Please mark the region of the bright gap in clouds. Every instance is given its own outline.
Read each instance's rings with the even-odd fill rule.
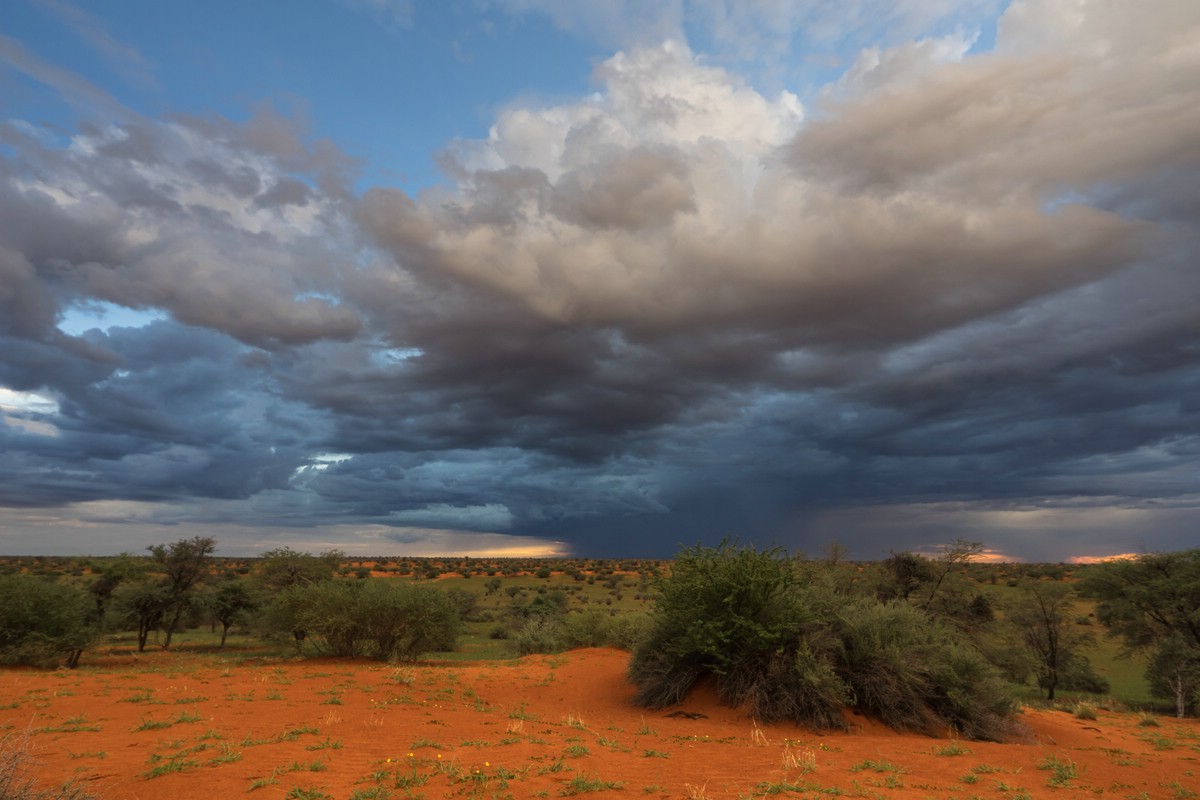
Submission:
[[[166,319],[166,314],[156,309],[135,309],[104,301],[89,301],[89,302],[72,306],[66,309],[58,326],[59,330],[68,335],[79,336],[92,329],[106,330],[113,327],[141,328],[153,322]]]
[[[52,398],[41,394],[14,390],[0,385],[0,420],[5,425],[21,429],[28,433],[54,437],[59,435],[58,429],[52,424],[39,417],[58,415],[60,405]]]

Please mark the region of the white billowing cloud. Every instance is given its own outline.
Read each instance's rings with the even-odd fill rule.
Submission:
[[[720,68],[705,66],[681,43],[667,42],[655,47],[616,55],[596,70],[604,90],[577,105],[540,109],[511,109],[503,113],[486,141],[459,143],[455,150],[461,181],[460,194],[440,204],[415,204],[396,192],[373,191],[365,198],[363,222],[385,245],[426,255],[404,265],[414,269],[444,271],[517,300],[539,314],[558,319],[602,319],[615,312],[645,318],[672,306],[694,302],[678,290],[696,282],[687,274],[698,251],[708,250],[712,238],[743,234],[759,180],[779,148],[798,129],[803,112],[795,97],[785,92],[771,101]],[[739,261],[745,254],[741,243],[726,242],[720,246],[737,249]]]
[[[467,173],[521,166],[541,171],[553,183],[568,170],[591,164],[611,150],[638,146],[699,147],[708,142],[720,144],[738,158],[760,158],[794,134],[804,113],[797,98],[786,91],[771,101],[722,68],[706,66],[681,42],[669,40],[658,45],[617,54],[600,65],[595,76],[603,85],[603,91],[579,104],[541,109],[511,108],[501,112],[486,141],[458,143],[454,150],[459,166]]]
[[[597,68],[601,91],[576,105],[507,109],[485,141],[459,143],[459,193],[415,202],[396,192],[374,191],[363,200],[363,224],[414,273],[449,277],[555,322],[639,328],[736,326],[785,331],[794,346],[916,339],[1106,275],[1147,255],[1152,244],[1151,228],[1087,200],[1094,187],[1169,168],[1194,154],[1200,125],[1200,69],[1166,50],[1151,58],[1122,51],[1103,63],[1073,51],[962,58],[970,38],[959,35],[881,52],[847,77],[857,91],[822,117],[805,123],[794,96],[764,97],[724,70],[706,65],[680,43],[621,52]],[[1173,41],[1174,31],[1151,25],[1160,40]]]

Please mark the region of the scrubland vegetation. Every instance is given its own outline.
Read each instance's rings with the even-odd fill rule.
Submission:
[[[721,700],[762,720],[790,720],[817,730],[842,728],[848,708],[901,730],[931,732],[953,729],[966,738],[1005,739],[1019,703],[1050,701],[1110,703],[1132,708],[1166,707],[1179,716],[1195,713],[1200,691],[1200,549],[1091,566],[974,563],[980,545],[959,541],[933,559],[902,552],[876,563],[845,562],[836,547],[819,560],[734,544],[683,549],[673,562],[570,559],[350,559],[338,551],[314,555],[283,548],[248,559],[216,558],[213,539],[192,538],[150,548],[149,555],[102,558],[9,558],[0,560],[0,663],[45,667],[81,665],[93,649],[130,652],[182,646],[258,657],[359,656],[385,661],[494,659],[604,645],[631,651],[629,674],[639,704],[656,709],[680,703],[699,680],[714,679]]]

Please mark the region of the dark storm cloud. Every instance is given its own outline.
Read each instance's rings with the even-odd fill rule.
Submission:
[[[55,435],[35,435],[13,428],[1,429],[5,442],[0,460],[5,505],[51,505],[95,499],[167,500],[188,497],[247,497],[265,489],[286,487],[294,470],[307,462],[307,454],[288,445],[267,420],[271,414],[286,416],[260,372],[247,368],[241,357],[241,348],[222,335],[159,321],[144,329],[112,328],[107,335],[94,331],[86,335],[90,345],[113,356],[101,363],[85,358],[60,361],[41,375],[40,385],[54,387],[59,411],[45,419],[57,428]]]
[[[597,68],[598,96],[569,106],[504,110],[487,141],[455,143],[442,158],[455,184],[412,195],[388,187],[352,192],[353,161],[268,109],[242,125],[218,118],[135,121],[81,132],[67,146],[51,146],[17,126],[3,131],[13,152],[0,171],[0,387],[53,400],[57,411],[4,409],[0,505],[50,507],[89,500],[163,504],[154,519],[271,526],[377,526],[402,542],[422,527],[540,535],[591,553],[669,555],[676,543],[733,534],[810,549],[840,537],[865,557],[984,531],[1010,556],[1063,557],[1091,543],[1072,520],[1111,516],[1146,530],[1156,509],[1171,509],[1171,532],[1195,509],[1200,440],[1199,222],[1193,177],[1200,173],[1200,66],[1173,31],[1196,29],[1196,12],[1158,21],[1099,12],[1037,44],[1051,22],[1029,3],[1013,5],[994,54],[947,61],[937,45],[874,54],[875,67],[852,73],[817,118],[806,121],[794,96],[765,97],[674,43],[622,53]],[[57,326],[82,303],[165,311],[172,319],[68,337]],[[1063,531],[1062,544],[1025,535],[1037,529]],[[880,543],[890,513],[896,531]]]

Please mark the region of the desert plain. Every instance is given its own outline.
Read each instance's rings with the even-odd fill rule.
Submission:
[[[1020,718],[1027,732],[1015,742],[988,743],[894,732],[866,718],[850,716],[846,732],[816,732],[787,724],[763,724],[717,702],[713,689],[701,686],[678,708],[652,710],[636,707],[625,674],[629,653],[609,647],[485,662],[424,662],[396,665],[364,660],[237,658],[185,649],[139,653],[115,649],[95,652],[79,670],[40,671],[18,668],[0,670],[0,725],[5,736],[23,741],[33,776],[46,788],[70,780],[90,794],[111,800],[205,800],[242,796],[258,800],[425,798],[635,797],[728,800],[769,797],[954,798],[1192,798],[1200,796],[1200,720],[1096,709],[1094,719],[1064,710],[1024,708]]]

